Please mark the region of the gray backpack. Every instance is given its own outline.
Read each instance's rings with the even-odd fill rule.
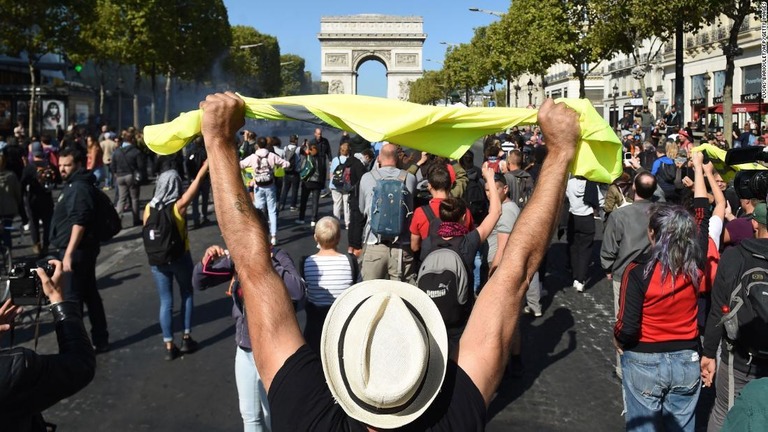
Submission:
[[[467,269],[458,253],[451,248],[450,244],[436,242],[435,247],[422,262],[418,273],[417,286],[429,296],[435,302],[447,328],[462,326],[465,323],[471,311],[472,302],[470,296],[470,280]]]

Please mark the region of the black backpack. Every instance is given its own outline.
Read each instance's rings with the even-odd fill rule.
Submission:
[[[533,192],[533,180],[529,173],[521,170],[515,170],[517,171],[505,173],[505,179],[509,188],[508,195],[513,202],[522,210],[529,200]]]
[[[447,328],[456,328],[465,324],[470,314],[473,301],[471,294],[471,277],[468,270],[456,249],[457,243],[462,238],[455,238],[447,240],[438,237],[431,239],[434,247],[426,256],[419,267],[417,286],[432,299],[440,312]]]
[[[175,222],[173,214],[175,203],[167,206],[159,208],[160,209],[149,206],[149,215],[144,226],[142,231],[144,247],[150,265],[162,265],[171,263],[182,257],[186,250],[184,240]]]
[[[729,312],[723,316],[718,324],[723,326],[726,334],[725,339],[731,346],[735,345],[747,351],[754,357],[768,359],[768,306],[768,261],[766,257],[750,253],[739,245],[744,261],[743,272],[740,280],[731,293],[728,306]]]
[[[473,167],[467,170],[467,174],[468,182],[462,197],[469,209],[475,223],[479,225],[488,214],[489,204],[487,196],[486,196],[484,184],[480,177],[478,168]]]
[[[94,186],[92,187],[95,209],[95,232],[97,239],[101,242],[105,242],[110,240],[121,231],[122,227],[121,218],[115,209],[111,199],[103,192]]]
[[[299,148],[295,146],[291,148],[286,148],[285,150],[283,159],[290,163],[289,167],[284,169],[285,173],[289,174],[293,174],[298,172],[298,166],[300,161],[297,152]]]
[[[351,192],[354,188],[351,178],[351,168],[349,164],[349,156],[345,162],[346,163],[339,163],[332,173],[332,183],[338,192],[347,193]]]

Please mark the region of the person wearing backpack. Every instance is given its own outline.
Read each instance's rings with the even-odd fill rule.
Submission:
[[[367,218],[363,233],[362,274],[363,280],[380,279],[397,280],[415,284],[417,271],[412,250],[409,246],[409,236],[408,231],[413,205],[413,195],[416,184],[415,176],[397,167],[397,150],[395,145],[386,142],[382,147],[378,157],[378,166],[363,175],[359,185],[359,210]]]
[[[308,144],[305,139],[305,144],[301,149],[301,156],[299,170],[299,174],[301,182],[301,196],[299,210],[298,224],[304,224],[307,205],[310,195],[312,196],[312,215],[310,223],[311,227],[315,226],[318,219],[320,193],[325,183],[325,170],[324,159],[318,156],[318,146],[312,142]]]
[[[54,208],[51,224],[50,239],[51,246],[57,249],[63,263],[63,271],[70,274],[70,283],[64,298],[69,301],[76,301],[87,307],[91,328],[91,340],[97,352],[106,352],[109,348],[106,316],[102,300],[98,291],[96,275],[96,264],[100,249],[96,193],[102,193],[96,189],[94,176],[85,169],[86,156],[79,146],[71,146],[61,150],[59,157],[59,167],[64,186],[61,194]]]
[[[276,154],[269,151],[266,137],[259,137],[256,143],[258,148],[255,153],[239,162],[241,169],[250,168],[254,170],[253,180],[254,188],[254,207],[261,209],[266,208],[270,223],[270,227],[271,241],[272,245],[276,245],[277,221],[277,191],[275,183],[274,170],[275,166],[289,167],[290,163]]]
[[[511,150],[507,158],[507,166],[508,172],[504,174],[508,186],[510,199],[522,210],[524,208],[533,192],[534,185],[533,176],[523,169],[523,153],[519,150]]]
[[[339,155],[332,160],[330,170],[332,177],[329,187],[331,191],[333,202],[333,214],[340,222],[342,219],[342,210],[346,229],[349,230],[351,220],[349,199],[350,193],[354,187],[351,176],[352,169],[347,163],[349,156],[349,143],[342,143],[339,148]]]
[[[708,431],[719,431],[728,412],[746,384],[756,379],[768,377],[768,290],[765,283],[768,278],[768,222],[765,202],[756,206],[752,216],[757,224],[757,237],[743,240],[736,246],[726,249],[721,256],[711,292],[711,308],[706,322],[701,363],[701,373],[704,386],[708,387],[715,383],[716,399],[709,418]],[[722,348],[719,365],[716,359],[718,348]]]
[[[12,226],[13,220],[18,214],[23,213],[24,207],[22,195],[22,188],[19,180],[13,172],[7,169],[6,158],[5,154],[0,154],[0,220],[2,224],[0,231],[2,234],[2,244],[10,251],[12,247],[12,242],[10,229]]]
[[[54,207],[54,202],[52,196],[52,190],[55,184],[60,183],[61,179],[58,170],[53,167],[43,151],[42,145],[33,143],[32,148],[32,162],[25,167],[22,173],[21,182],[22,191],[24,198],[26,211],[29,216],[29,222],[30,232],[33,244],[32,248],[34,253],[39,256],[47,255],[50,242],[50,228]],[[40,234],[40,221],[42,221],[42,240]]]
[[[278,210],[283,211],[287,201],[289,190],[291,193],[291,201],[290,210],[293,211],[297,210],[300,180],[298,171],[300,156],[299,158],[298,136],[294,134],[290,136],[289,143],[284,150],[284,159],[291,164],[284,169],[285,174],[283,180],[283,184],[280,197]]]
[[[656,151],[657,158],[654,162],[651,171],[652,174],[656,176],[659,187],[664,191],[665,200],[671,202],[679,202],[679,197],[675,185],[675,181],[677,174],[677,168],[673,159],[667,155],[672,152],[676,157],[678,149],[677,145],[673,142],[668,141],[666,145],[661,145],[657,146]]]
[[[694,156],[695,172],[693,214],[683,206],[660,204],[650,208],[648,231],[650,245],[648,253],[639,256],[626,267],[620,285],[619,310],[614,328],[614,345],[621,356],[622,380],[625,405],[625,419],[627,430],[669,430],[693,432],[696,428],[695,421],[696,408],[701,386],[701,376],[699,352],[700,345],[697,318],[699,287],[704,283],[705,255],[708,245],[709,203],[707,198],[701,152]]]
[[[186,211],[208,171],[208,161],[204,162],[188,189],[182,193],[182,183],[179,173],[172,166],[171,160],[174,156],[162,156],[157,162],[161,170],[157,179],[153,198],[145,208],[143,218],[143,236],[145,249],[160,299],[159,318],[165,349],[165,360],[174,360],[178,355],[194,352],[198,345],[191,337],[193,300],[192,273],[194,265],[191,257],[186,219]],[[174,344],[172,319],[173,311],[173,283],[174,277],[179,285],[181,300],[181,315],[184,321],[184,333],[180,349]]]
[[[427,208],[427,213],[430,224],[429,244],[421,253],[423,258],[418,273],[417,286],[432,298],[440,311],[447,329],[449,344],[455,348],[462,334],[471,311],[474,297],[472,286],[472,277],[476,252],[487,239],[501,216],[501,202],[497,199],[491,200],[488,215],[476,229],[469,229],[464,221],[467,214],[467,208],[463,200],[453,197],[447,197],[439,202],[439,219]],[[492,169],[485,169],[482,173],[487,184],[494,184],[494,173]]]

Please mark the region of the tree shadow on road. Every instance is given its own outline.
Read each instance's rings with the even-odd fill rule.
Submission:
[[[565,308],[558,308],[553,314],[537,326],[532,325],[532,321],[526,317],[521,318],[521,330],[523,334],[523,345],[522,352],[525,368],[522,378],[511,377],[508,369],[500,384],[498,392],[488,408],[488,422],[494,417],[531,388],[543,371],[551,365],[573,353],[577,348],[576,333],[573,329],[574,321],[571,311]],[[562,350],[555,352],[565,334],[568,338],[567,346]]]

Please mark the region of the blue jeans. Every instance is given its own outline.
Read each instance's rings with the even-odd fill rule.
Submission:
[[[269,221],[270,234],[272,237],[276,236],[277,228],[277,209],[276,187],[274,183],[268,186],[257,186],[254,190],[254,206],[258,209],[264,209],[266,205]]]
[[[623,377],[623,387],[626,413],[625,418],[627,431],[684,431],[695,432],[695,411],[700,391],[700,359],[698,353],[692,350],[682,350],[673,352],[659,353],[644,353],[625,351],[621,358]]]
[[[269,409],[267,395],[258,371],[256,368],[252,352],[246,351],[239,347],[236,348],[235,368],[235,374],[239,400],[239,406],[244,427],[243,428],[244,432],[268,431],[270,427]]]
[[[193,301],[192,273],[194,265],[189,250],[183,256],[173,263],[150,267],[156,284],[160,300],[159,318],[164,342],[173,342],[173,334],[172,316],[173,312],[173,282],[174,276],[179,286],[181,298],[181,313],[184,318],[184,334],[191,334],[191,328]]]

